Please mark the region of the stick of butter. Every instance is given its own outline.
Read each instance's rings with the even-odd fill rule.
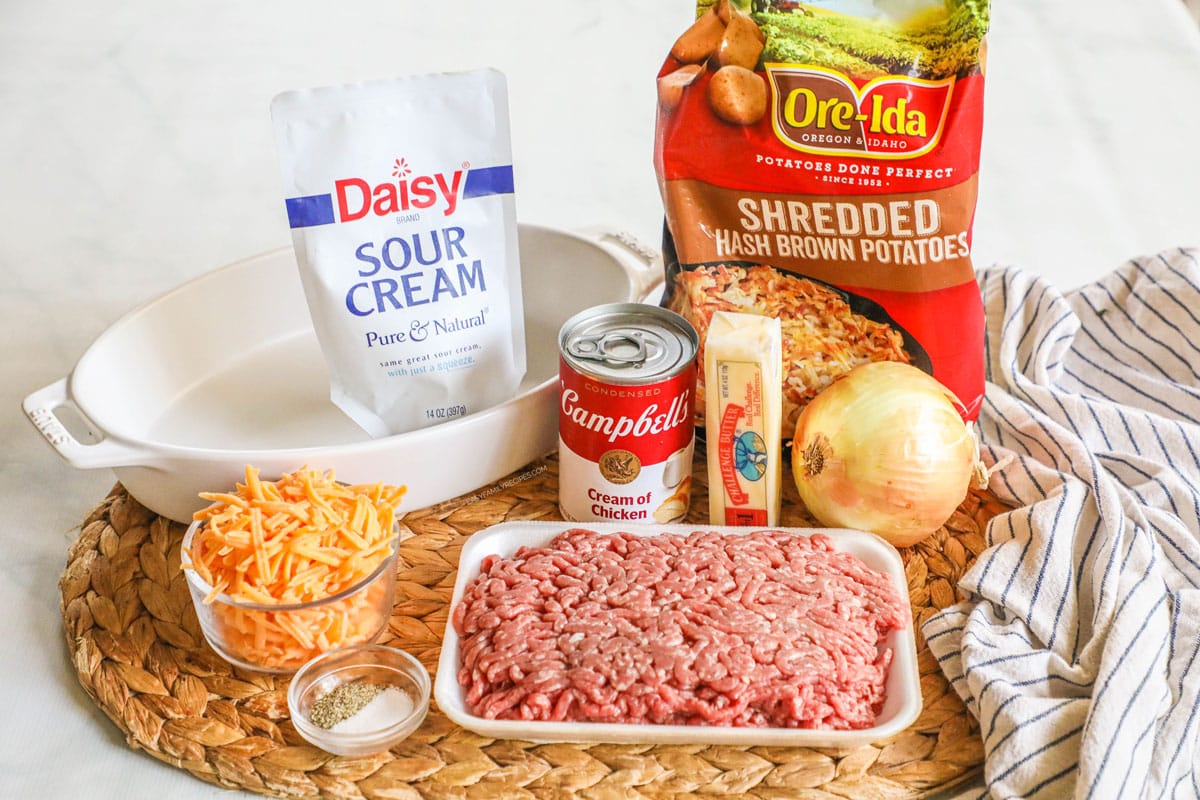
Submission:
[[[715,525],[774,526],[779,519],[781,491],[782,358],[781,321],[759,315],[716,311],[713,315],[705,343],[704,369],[706,388],[705,406],[710,522]]]

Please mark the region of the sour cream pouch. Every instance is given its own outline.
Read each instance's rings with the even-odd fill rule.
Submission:
[[[329,372],[332,401],[375,438],[442,423],[489,407],[514,396],[526,369],[525,344],[506,81],[502,74],[491,69],[286,92],[272,99],[271,109],[285,189],[287,215],[306,299]]]

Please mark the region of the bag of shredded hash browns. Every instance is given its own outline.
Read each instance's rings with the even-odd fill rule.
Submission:
[[[983,395],[983,309],[970,257],[981,137],[988,0],[719,0],[699,0],[696,21],[679,36],[659,74],[654,162],[665,207],[664,252],[666,283],[662,304],[682,314],[698,329],[702,345],[714,311],[750,312],[780,318],[784,342],[783,437],[789,439],[801,409],[823,388],[861,362],[888,360],[909,362],[932,374],[961,399],[965,419],[976,418]]]

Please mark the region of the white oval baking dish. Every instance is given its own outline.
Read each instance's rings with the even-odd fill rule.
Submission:
[[[661,274],[654,255],[621,233],[578,234],[522,224],[520,231],[528,370],[516,396],[505,403],[439,426],[373,440],[330,402],[328,374],[314,333],[290,247],[258,256],[212,271],[127,314],[99,336],[78,361],[70,375],[27,396],[22,404],[28,417],[69,464],[80,469],[109,468],[136,499],[160,515],[185,522],[203,503],[197,492],[231,488],[251,463],[267,477],[304,466],[332,470],[346,482],[386,482],[409,487],[401,511],[422,508],[482,487],[554,449],[557,439],[557,334],[564,320],[594,303],[642,301]],[[76,438],[59,416],[76,412],[91,430]]]

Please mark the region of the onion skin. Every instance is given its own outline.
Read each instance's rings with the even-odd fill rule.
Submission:
[[[791,453],[793,476],[801,498],[812,515],[824,526],[853,528],[873,532],[898,547],[910,546],[930,536],[945,523],[965,498],[978,464],[977,442],[958,410],[961,404],[940,382],[918,368],[898,362],[876,362],[858,366],[816,396],[798,416]]]

